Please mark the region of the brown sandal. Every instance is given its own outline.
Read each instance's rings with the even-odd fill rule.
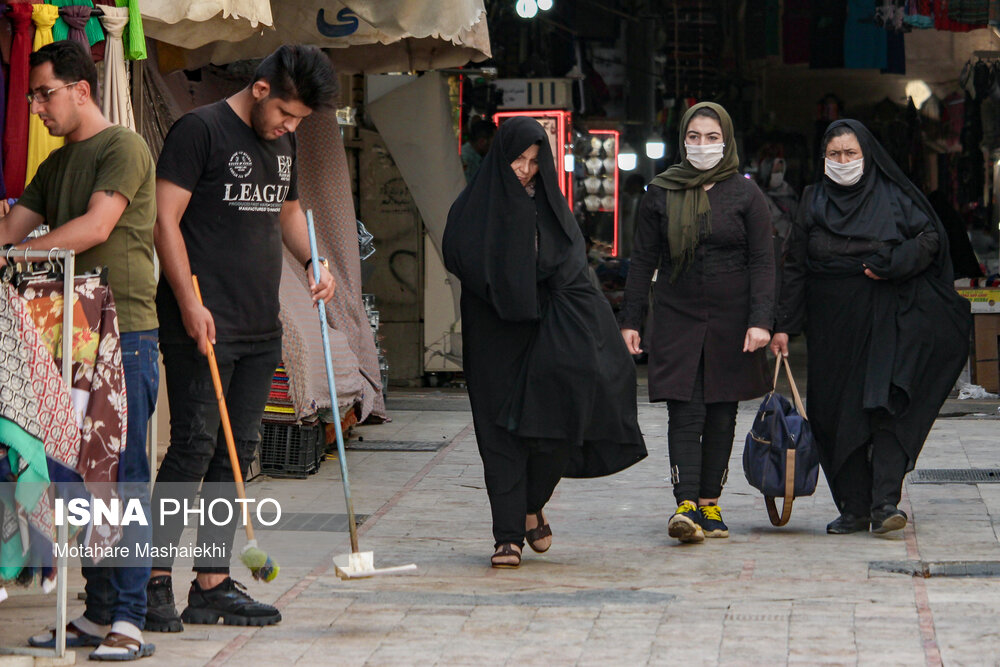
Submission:
[[[142,643],[132,637],[116,632],[109,632],[103,640],[99,648],[88,656],[90,660],[101,661],[130,661],[153,655],[155,651],[155,645]],[[117,649],[123,649],[117,651],[101,653],[100,648]]]
[[[526,530],[525,537],[530,547],[537,553],[543,553],[551,547],[551,543],[543,549],[537,548],[536,543],[548,537],[552,537],[552,531],[550,526],[545,520],[541,511],[533,513],[539,525],[534,528]]]
[[[503,543],[497,549],[491,558],[491,565],[495,568],[518,568],[521,562],[521,555],[520,551],[516,550],[514,543]],[[499,558],[506,558],[509,557],[516,557],[516,562],[505,562],[496,560]]]

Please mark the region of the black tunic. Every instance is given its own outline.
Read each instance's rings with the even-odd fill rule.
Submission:
[[[481,451],[506,447],[507,438],[496,437],[498,427],[533,448],[571,447],[567,477],[593,477],[618,472],[647,456],[637,419],[635,367],[622,341],[609,303],[589,281],[583,236],[557,186],[553,163],[543,128],[531,119],[513,119],[503,124],[477,175],[452,207],[444,240],[445,266],[463,281],[461,298],[464,366],[478,439],[496,438],[499,442],[480,442]],[[531,198],[515,177],[509,164],[534,142],[540,142],[536,197]]]
[[[971,320],[969,303],[958,295],[949,281],[951,273],[946,235],[929,206],[886,178],[878,186],[885,222],[872,220],[869,238],[834,233],[816,212],[816,195],[810,187],[803,195],[803,205],[788,239],[776,331],[795,334],[805,330],[808,350],[807,410],[826,474],[833,479],[852,452],[871,441],[871,414],[881,413],[880,427],[893,431],[909,459],[907,470],[912,469],[928,433],[967,358]],[[874,280],[863,275],[866,266],[886,280]],[[873,168],[866,160],[875,150],[865,145],[866,171]]]
[[[666,191],[651,184],[641,203],[620,326],[638,330],[644,318],[653,271],[660,269],[653,293],[653,326],[645,335],[649,342],[649,392],[651,401],[690,400],[700,359],[704,356],[704,399],[706,403],[747,400],[767,393],[771,382],[764,348],[750,354],[742,352],[748,327],[772,328],[774,300],[774,253],[771,218],[765,197],[751,180],[737,175],[717,183],[708,192],[712,215],[712,232],[696,247],[694,262],[672,284],[669,280],[672,270],[667,238]]]

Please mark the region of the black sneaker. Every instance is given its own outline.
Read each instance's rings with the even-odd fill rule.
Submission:
[[[692,543],[703,542],[705,537],[703,530],[699,522],[700,514],[696,504],[689,500],[682,501],[676,511],[670,518],[668,522],[668,534],[684,543]]]
[[[907,520],[907,515],[895,506],[887,504],[872,511],[871,524],[872,532],[876,534],[882,534],[893,531],[902,529],[906,526]]]
[[[171,577],[166,574],[150,578],[146,586],[147,608],[145,619],[145,630],[153,632],[183,632],[183,625],[176,608]]]
[[[245,593],[246,587],[227,576],[221,584],[206,590],[201,588],[196,579],[192,582],[188,597],[188,605],[181,617],[184,623],[197,624],[216,624],[221,618],[224,625],[255,626],[263,626],[278,623],[281,619],[280,612],[273,606],[258,602]]]
[[[718,505],[713,504],[699,507],[700,516],[699,521],[704,533],[705,537],[716,538],[727,538],[730,534],[727,526],[721,518],[721,510]]]
[[[848,513],[843,513],[836,519],[827,525],[826,530],[828,534],[848,534],[858,532],[868,532],[870,521],[870,517],[861,517]]]

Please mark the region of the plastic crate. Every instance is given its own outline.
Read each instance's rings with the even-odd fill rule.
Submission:
[[[324,430],[321,424],[307,426],[261,423],[261,448],[260,453],[261,473],[276,477],[304,478],[318,471],[324,452]]]

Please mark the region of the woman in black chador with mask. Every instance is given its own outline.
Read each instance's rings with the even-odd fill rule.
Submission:
[[[880,534],[904,528],[908,517],[898,508],[904,476],[913,466],[939,411],[967,359],[971,319],[969,303],[955,292],[946,231],[929,202],[860,121],[844,119],[830,125],[823,139],[824,174],[804,199],[788,239],[773,352],[788,355],[788,335],[805,331],[808,353],[808,411],[824,469],[840,516],[826,527],[829,534],[869,531]]]
[[[561,477],[596,477],[620,471],[647,456],[637,420],[635,367],[620,337],[610,305],[589,281],[583,236],[560,190],[546,130],[534,119],[516,117],[503,123],[476,176],[451,207],[444,239],[445,267],[462,281],[461,303],[464,367],[492,511],[495,552],[491,560],[493,567],[518,567],[524,538],[536,552],[548,550],[552,534],[542,510]]]

